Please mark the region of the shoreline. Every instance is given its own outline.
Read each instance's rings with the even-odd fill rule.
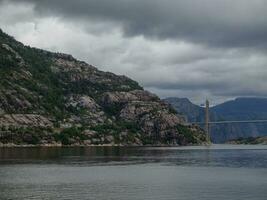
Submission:
[[[93,145],[95,144],[85,145],[77,144],[71,145],[53,144],[48,144],[34,145],[28,144],[18,145],[11,143],[7,144],[0,144],[0,149],[5,148],[55,148],[55,147],[60,148],[64,148],[83,147],[177,147],[196,146],[204,146],[213,145],[211,144],[197,144],[179,145],[168,145],[164,144],[160,145],[132,145],[114,144],[107,144]]]

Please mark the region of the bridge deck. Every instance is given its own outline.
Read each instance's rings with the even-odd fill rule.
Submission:
[[[238,121],[240,120],[230,121],[209,121],[208,124],[224,124],[239,123],[267,123],[267,120],[263,119],[265,120],[242,120]],[[190,122],[188,123],[195,124],[204,124],[207,122]]]

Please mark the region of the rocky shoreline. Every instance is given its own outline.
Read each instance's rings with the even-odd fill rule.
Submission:
[[[103,144],[93,145],[95,144],[88,145],[80,144],[64,145],[60,143],[50,144],[37,144],[39,145],[28,144],[16,145],[18,144],[10,143],[6,144],[0,143],[0,149],[3,148],[64,148],[83,147],[173,147],[192,146],[201,146],[210,145],[206,143],[201,144],[197,144],[181,145],[168,145],[164,144],[152,145],[139,145],[133,144],[129,145],[121,144]]]
[[[232,144],[237,145],[241,144],[254,145],[267,145],[267,136],[263,136],[265,137],[258,137],[252,138],[254,137],[245,138],[241,138],[234,140],[230,140],[232,141],[227,142],[227,144]]]

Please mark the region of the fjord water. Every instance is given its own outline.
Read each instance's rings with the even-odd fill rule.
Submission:
[[[157,148],[147,147],[118,147],[54,148],[0,148],[0,199],[95,199],[102,200],[124,199],[135,200],[139,199],[168,200],[190,200],[195,199],[202,200],[232,200],[267,200],[267,146],[256,145],[252,146],[244,146],[214,145],[210,147],[161,147]]]

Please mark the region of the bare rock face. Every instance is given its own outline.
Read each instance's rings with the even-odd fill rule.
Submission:
[[[150,136],[154,136],[156,137],[163,138],[167,135],[165,134],[170,134],[174,135],[178,133],[176,126],[184,123],[183,122],[182,119],[181,119],[174,114],[169,113],[166,111],[155,111],[154,113],[149,112],[145,114],[139,118],[137,118],[137,123],[140,124],[142,130]]]
[[[94,99],[88,96],[84,95],[71,95],[73,96],[69,97],[68,102],[66,106],[68,107],[70,106],[78,108],[84,108],[88,109],[92,112],[94,112],[100,109],[100,106],[96,103]]]
[[[56,54],[53,59],[52,71],[62,76],[66,76],[64,77],[73,84],[82,85],[83,88],[87,88],[92,92],[97,93],[101,93],[105,91],[112,91],[116,90],[121,91],[128,91],[134,88],[142,89],[138,84],[138,83],[132,80],[125,76],[119,76],[114,74],[110,72],[104,72],[99,70],[95,67],[84,62],[75,60],[70,56],[60,54]]]
[[[71,110],[76,110],[76,113],[81,113],[78,115],[72,115],[67,121],[74,125],[78,123],[94,125],[100,124],[104,123],[107,119],[106,115],[100,106],[96,103],[94,99],[88,96],[84,95],[71,95],[68,99],[66,106],[67,108],[71,108]]]
[[[14,112],[20,110],[24,110],[31,109],[33,106],[31,102],[22,95],[20,94],[15,90],[9,90],[1,91],[0,89],[0,109]],[[31,97],[34,98],[34,96]],[[26,90],[25,93],[27,92]]]
[[[107,105],[119,103],[124,103],[136,101],[145,101],[143,102],[150,101],[159,100],[159,99],[156,95],[151,93],[147,91],[139,90],[132,90],[134,91],[124,92],[108,92],[103,95],[102,102],[103,105]]]
[[[146,91],[135,90],[128,92],[110,92],[103,95],[102,101],[102,105],[105,107],[111,108],[115,106],[118,110],[117,118],[129,122],[134,122],[138,126],[145,136],[154,138],[159,140],[166,137],[167,135],[171,135],[175,141],[176,136],[178,133],[177,129],[177,125],[183,124],[184,120],[173,113],[171,113],[171,109],[169,105],[163,102],[155,95],[151,93]]]
[[[53,127],[53,124],[50,119],[40,115],[30,114],[7,114],[0,116],[0,127],[11,127],[9,126],[16,127],[41,127],[45,128],[49,127]]]
[[[54,59],[54,63],[53,67],[58,71],[65,72],[75,72],[94,71],[98,70],[96,68],[83,62],[79,62],[72,57],[72,56],[64,54],[57,54],[55,58]]]

